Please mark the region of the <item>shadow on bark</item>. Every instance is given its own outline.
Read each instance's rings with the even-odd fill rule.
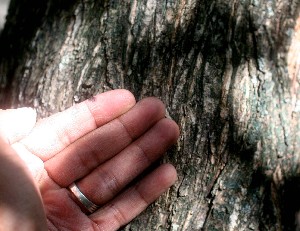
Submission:
[[[279,189],[280,194],[279,201],[279,205],[281,209],[282,214],[282,221],[284,225],[285,230],[291,230],[289,231],[295,230],[299,231],[300,229],[300,221],[299,217],[300,207],[300,202],[299,198],[300,192],[300,176],[297,176],[286,180],[285,184]]]
[[[78,3],[78,0],[65,1],[61,0],[51,0],[47,1],[31,0],[33,1],[25,0],[11,0],[8,11],[6,24],[0,35],[0,71],[1,75],[6,74],[0,78],[0,83],[5,86],[3,96],[8,96],[0,99],[1,108],[9,108],[11,105],[11,94],[12,84],[15,78],[18,68],[23,65],[24,60],[24,56],[31,48],[31,42],[47,16],[47,20],[49,25],[63,14],[68,22],[68,17],[72,17],[73,8],[76,3]],[[65,13],[69,11],[69,15],[66,17]]]

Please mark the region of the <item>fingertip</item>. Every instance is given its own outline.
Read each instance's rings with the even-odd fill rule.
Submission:
[[[119,104],[132,106],[135,105],[136,101],[134,95],[129,91],[125,89],[114,89],[116,90],[112,90],[101,93],[94,96],[93,96],[87,100],[88,105],[91,107],[94,105],[94,106],[102,102],[109,102],[112,104],[117,103]]]
[[[148,175],[137,185],[136,190],[140,193],[148,204],[152,203],[153,202],[160,196],[164,193],[173,185],[174,185],[177,179],[177,174],[176,170],[174,166],[170,164],[163,164],[160,166]]]
[[[171,187],[177,180],[178,179],[177,175],[177,171],[175,167],[171,164],[168,163],[161,165],[159,170],[163,172],[160,174],[163,178],[162,179],[165,186],[167,186],[167,188]]]
[[[164,118],[157,123],[157,127],[158,127],[160,131],[160,135],[161,139],[165,139],[168,145],[169,146],[170,146],[176,143],[178,139],[180,134],[179,127],[176,122],[170,119],[166,118]]]
[[[126,101],[131,105],[133,106],[134,104],[135,106],[136,100],[133,94],[129,90],[125,89],[114,89],[116,90],[112,90],[111,92],[118,95],[124,99],[124,101]]]
[[[117,89],[102,93],[92,97],[85,102],[93,116],[96,123],[98,127],[118,117],[123,114],[129,110],[134,106],[136,102],[135,98],[131,92],[127,90],[123,89]]]
[[[124,113],[123,115],[119,117],[119,119],[126,128],[127,131],[134,140],[144,134],[147,130],[153,126],[159,121],[164,118],[165,113],[165,109],[164,104],[158,99],[153,97],[149,97],[143,99],[136,104],[128,113]]]
[[[146,103],[148,107],[150,106],[151,108],[151,106],[155,108],[159,111],[163,113],[164,114],[165,114],[166,108],[165,109],[165,104],[159,99],[155,97],[149,97],[145,98],[141,101],[145,101],[143,102]]]
[[[173,141],[175,144],[178,139],[180,135],[180,130],[178,125],[174,120],[167,118],[165,118],[165,120],[170,130],[172,131],[173,135],[173,139],[174,139]]]

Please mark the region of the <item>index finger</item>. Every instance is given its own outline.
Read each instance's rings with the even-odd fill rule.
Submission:
[[[62,112],[53,115],[38,122],[29,135],[20,141],[27,149],[44,161],[49,159],[73,142],[84,135],[118,117],[126,112],[135,105],[135,100],[133,95],[129,91],[120,89],[106,92],[93,97]]]

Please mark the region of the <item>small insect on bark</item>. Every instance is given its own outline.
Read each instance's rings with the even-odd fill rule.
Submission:
[[[91,96],[88,100],[92,102],[95,102],[96,101],[96,97],[95,96]]]

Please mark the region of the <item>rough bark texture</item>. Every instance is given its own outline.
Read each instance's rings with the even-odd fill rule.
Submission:
[[[147,96],[157,96],[166,103],[168,116],[180,123],[181,136],[176,147],[171,150],[165,160],[174,163],[179,173],[179,180],[175,186],[139,217],[126,226],[125,230],[296,230],[296,216],[300,216],[300,93],[299,89],[300,77],[299,67],[300,35],[299,0],[229,0],[197,0],[143,0],[69,1],[57,0],[41,1],[13,0],[10,7],[8,21],[1,37],[1,57],[0,74],[2,107],[32,106],[36,108],[41,118],[64,109],[97,93],[116,88],[130,89],[138,99]]]

